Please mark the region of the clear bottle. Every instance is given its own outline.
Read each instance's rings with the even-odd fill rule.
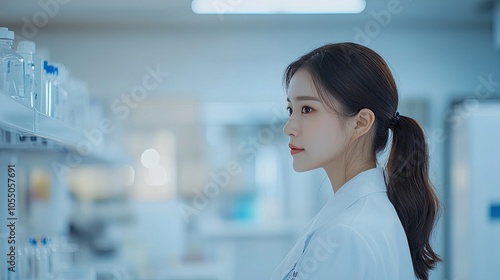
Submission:
[[[48,116],[49,116],[50,102],[50,96],[49,87],[47,79],[48,72],[52,71],[49,68],[48,62],[44,60],[43,63],[41,71],[41,76],[40,83],[41,81],[40,92],[41,94],[39,104],[39,108],[36,109],[40,112]]]
[[[58,63],[53,63],[57,70],[57,73],[55,83],[56,88],[57,86],[57,93],[55,109],[55,115],[54,117],[70,125],[70,116],[69,95],[68,88],[69,76],[69,72],[67,68],[62,64]]]
[[[84,126],[87,122],[89,101],[87,84],[79,80],[70,77],[70,86],[67,90],[71,93],[69,101],[71,124],[78,128],[84,128]]]
[[[26,97],[24,89],[25,88],[23,75],[24,73],[24,61],[23,57],[15,52],[12,48],[14,37],[14,32],[8,30],[8,28],[0,27],[0,90],[4,94],[9,96],[28,106],[30,105],[31,100]]]
[[[30,238],[26,247],[25,246],[24,258],[26,258],[24,265],[23,272],[20,279],[29,280],[38,280],[55,279],[54,267],[53,260],[53,250],[50,239],[44,236],[39,236],[37,237]]]
[[[52,257],[52,249],[50,245],[50,241],[48,237],[43,237],[39,239],[40,261],[40,272],[41,278],[39,279],[53,279],[54,277],[53,264]]]
[[[34,42],[30,41],[23,40],[18,43],[17,49],[17,53],[24,57],[24,83],[25,85],[24,90],[26,97],[30,99],[30,106],[32,107],[39,108],[40,98],[40,84],[39,86],[41,71],[41,64],[40,59],[35,54],[36,50],[36,46]]]
[[[35,68],[35,84],[37,87],[36,91],[37,93],[34,104],[37,111],[42,112],[43,102],[44,96],[46,96],[46,79],[45,72],[43,64],[45,61],[39,57],[35,57],[38,59],[34,60]]]
[[[28,280],[35,280],[39,279],[40,271],[39,273],[40,268],[40,264],[38,256],[39,256],[39,250],[37,250],[37,239],[35,238],[29,238],[28,248],[27,248],[26,252],[27,258],[27,262],[26,271],[23,277]]]

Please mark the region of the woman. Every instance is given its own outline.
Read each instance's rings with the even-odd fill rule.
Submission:
[[[283,131],[289,138],[294,170],[300,172],[322,167],[326,172],[332,185],[334,195],[304,230],[296,244],[274,273],[272,280],[307,279],[338,279],[342,280],[365,279],[428,279],[429,271],[441,260],[430,246],[430,237],[437,216],[439,203],[428,176],[428,151],[423,130],[414,119],[401,115],[397,112],[398,94],[395,82],[385,61],[371,49],[354,43],[340,43],[326,45],[310,52],[288,66],[283,77],[288,96],[289,119]],[[389,134],[392,129],[392,145],[386,169],[377,167],[376,155],[385,148]]]

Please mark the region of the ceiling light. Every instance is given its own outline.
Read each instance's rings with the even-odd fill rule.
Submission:
[[[192,0],[192,11],[197,14],[326,14],[349,13],[361,13],[364,9],[366,5],[365,0],[278,0]]]

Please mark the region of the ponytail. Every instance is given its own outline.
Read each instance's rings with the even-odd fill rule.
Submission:
[[[428,280],[429,272],[441,259],[433,250],[430,244],[430,238],[439,210],[439,201],[429,179],[428,170],[429,161],[426,140],[422,129],[416,120],[400,115],[398,122],[391,126],[393,132],[392,137],[392,145],[387,165],[387,192],[390,200],[394,206],[405,231],[408,241],[413,265],[416,276],[420,279]]]

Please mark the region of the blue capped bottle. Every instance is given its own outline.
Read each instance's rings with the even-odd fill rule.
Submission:
[[[58,69],[52,65],[48,64],[47,61],[44,61],[45,81],[45,88],[44,93],[42,96],[42,101],[41,112],[49,116],[54,118],[56,117],[58,100],[58,88],[55,82],[57,78],[58,73]]]

